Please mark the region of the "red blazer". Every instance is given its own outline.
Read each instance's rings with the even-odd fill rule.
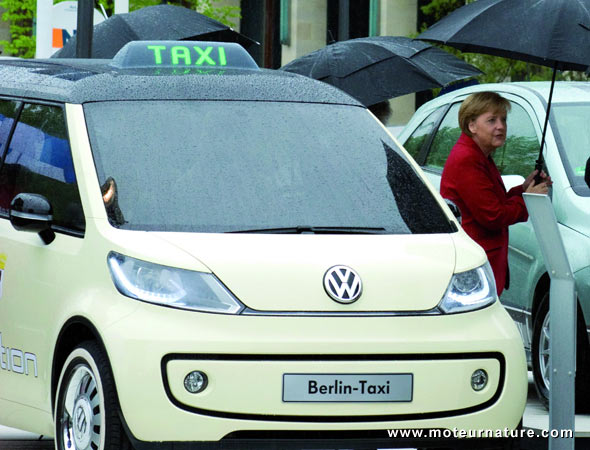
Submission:
[[[460,209],[462,216],[462,226],[466,233],[485,250],[494,273],[498,295],[503,291],[507,280],[508,262],[508,225],[528,220],[528,215],[522,195],[523,191],[522,186],[517,186],[506,192],[500,173],[491,157],[486,157],[472,138],[462,133],[457,142],[452,149],[443,169],[440,190],[442,196],[453,201]]]

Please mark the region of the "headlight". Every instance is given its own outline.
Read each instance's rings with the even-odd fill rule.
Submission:
[[[193,271],[159,265],[125,256],[114,252],[110,252],[107,259],[112,278],[116,287],[121,294],[131,298],[157,304],[173,307],[200,311],[233,314],[239,313],[244,307],[221,283],[213,274]]]
[[[483,308],[493,303],[498,299],[496,289],[493,273],[488,262],[485,265],[469,271],[454,274],[439,307],[445,313],[459,313]]]

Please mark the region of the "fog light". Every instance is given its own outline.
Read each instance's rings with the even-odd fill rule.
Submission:
[[[203,391],[207,387],[208,381],[206,374],[202,372],[198,371],[192,371],[185,377],[184,382],[185,389],[189,392],[194,394]]]
[[[472,389],[476,391],[480,391],[485,388],[488,382],[488,375],[485,370],[481,369],[476,369],[478,370],[474,371],[471,377],[471,383]]]

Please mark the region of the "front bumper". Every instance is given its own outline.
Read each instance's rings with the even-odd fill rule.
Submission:
[[[489,308],[471,313],[445,316],[381,317],[247,317],[192,313],[144,304],[130,317],[109,328],[104,339],[116,382],[122,413],[131,435],[140,442],[215,442],[217,446],[231,442],[293,433],[298,436],[327,436],[335,433],[357,434],[387,439],[386,429],[514,429],[520,421],[526,401],[527,385],[526,364],[520,336],[502,306],[497,303]],[[340,403],[320,402],[283,402],[282,397],[282,377],[284,373],[307,374],[411,373],[413,377],[412,400],[403,402]],[[201,370],[208,375],[210,385],[200,394],[189,394],[183,387],[184,376],[192,370]],[[489,375],[488,385],[478,393],[471,388],[471,374],[477,369],[484,369]]]
[[[224,355],[167,355],[162,361],[162,378],[169,400],[180,409],[205,416],[241,420],[312,423],[317,422],[333,423],[403,421],[456,416],[480,410],[494,403],[501,393],[506,373],[505,361],[502,353],[428,354],[339,355]],[[411,401],[387,402],[323,402],[319,393],[317,402],[284,402],[283,397],[283,374],[411,374],[413,379]],[[207,374],[212,381],[202,393],[192,395],[183,386],[184,377],[193,370],[199,370]],[[491,380],[483,390],[476,392],[470,386],[471,374],[478,369],[485,370]]]

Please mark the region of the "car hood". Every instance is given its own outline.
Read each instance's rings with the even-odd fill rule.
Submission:
[[[392,312],[425,311],[436,307],[447,289],[455,267],[455,246],[450,235],[330,235],[228,234],[154,233],[164,240],[187,252],[211,270],[241,302],[251,309],[261,311],[317,312]],[[355,271],[362,279],[362,295],[352,304],[341,304],[330,298],[324,287],[324,276],[329,269],[340,265],[347,266]]]

